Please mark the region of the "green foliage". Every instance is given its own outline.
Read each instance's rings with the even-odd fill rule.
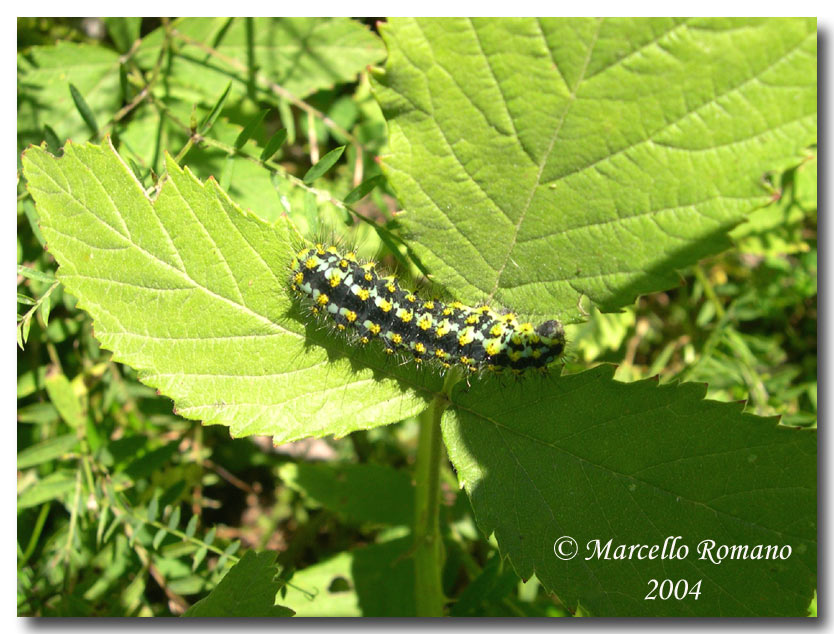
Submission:
[[[190,617],[286,617],[295,614],[292,610],[274,604],[276,595],[282,584],[275,580],[278,570],[274,562],[276,554],[268,552],[256,554],[250,551],[231,569],[213,591],[186,611],[183,616]]]
[[[465,301],[492,300],[544,319],[554,314],[571,323],[581,318],[577,303],[584,294],[606,312],[630,303],[637,294],[670,288],[678,282],[676,270],[729,246],[724,234],[768,198],[760,180],[765,171],[786,167],[805,147],[816,142],[816,20],[528,20],[394,20],[382,31],[390,51],[384,72],[376,75],[379,98],[389,123],[391,154],[386,160],[386,175],[408,213],[402,222],[421,261]]]
[[[18,205],[18,612],[40,615],[336,616],[805,615],[816,583],[816,26],[814,20],[393,20],[382,28],[389,58],[370,83],[363,71],[386,56],[382,41],[366,25],[350,19],[109,19],[104,21],[19,19],[18,144],[22,153]],[[528,316],[570,321],[565,365],[542,377],[455,377],[391,361],[377,347],[360,348],[313,324],[288,295],[289,260],[304,241],[329,234],[410,277],[424,276],[456,298],[512,306]],[[791,544],[793,556],[781,561],[636,561],[558,560],[552,548],[561,535],[621,543],[657,543],[678,534],[693,552],[698,542]],[[703,581],[699,600],[645,601],[652,577]]]
[[[627,384],[610,381],[611,366],[602,366],[592,371],[535,385],[537,398],[531,403],[524,386],[487,396],[458,391],[451,396],[454,404],[444,419],[444,438],[460,480],[469,493],[479,525],[486,534],[492,533],[524,579],[533,573],[572,609],[580,602],[594,614],[681,615],[681,610],[717,616],[800,614],[807,606],[814,582],[806,576],[816,560],[816,439],[814,434],[775,426],[775,421],[742,414],[743,406],[703,401],[704,388],[693,383],[657,388],[651,380]],[[758,560],[719,565],[693,557],[680,561],[646,561],[637,565],[586,558],[585,545],[596,539],[617,544],[663,543],[667,535],[682,535],[693,553],[701,540],[712,539],[718,544],[790,544],[796,555],[764,574]],[[697,604],[642,601],[648,578],[703,579],[703,595]],[[567,562],[552,556],[553,541],[567,534],[580,544],[580,555]],[[778,483],[778,488],[763,487],[763,483]],[[544,419],[547,410],[560,413]]]

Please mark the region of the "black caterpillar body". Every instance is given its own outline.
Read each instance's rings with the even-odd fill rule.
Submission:
[[[310,303],[313,314],[323,315],[334,323],[338,330],[355,334],[362,345],[379,338],[389,354],[402,350],[412,354],[418,364],[433,358],[445,369],[459,363],[472,373],[484,369],[499,372],[506,369],[518,374],[530,369],[542,369],[562,355],[565,344],[564,328],[557,320],[546,321],[536,327],[529,323],[520,323],[513,313],[500,314],[487,306],[468,307],[458,301],[448,302],[422,299],[415,293],[403,288],[395,277],[378,275],[372,262],[360,263],[352,252],[342,254],[336,247],[317,244],[315,248],[302,249],[292,261],[291,289],[300,297]]]

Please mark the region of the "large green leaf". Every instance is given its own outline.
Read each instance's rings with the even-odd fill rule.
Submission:
[[[209,595],[195,604],[184,613],[183,617],[284,617],[293,616],[294,610],[275,604],[276,595],[282,584],[275,579],[279,571],[275,563],[277,554],[273,552],[256,553],[248,550],[241,559],[226,575]]]
[[[388,177],[407,213],[401,219],[414,240],[412,246],[435,277],[463,300],[491,299],[531,315],[579,320],[578,301],[585,294],[605,311],[630,303],[636,294],[668,288],[679,282],[675,270],[727,247],[726,232],[755,208],[769,201],[761,179],[766,170],[783,167],[816,140],[816,19],[731,20],[717,19],[396,19],[383,28],[389,55],[384,72],[377,75],[378,97],[388,120],[391,153],[385,162]]]
[[[274,226],[240,210],[211,179],[205,186],[168,159],[169,177],[156,201],[151,201],[109,143],[100,146],[68,144],[61,160],[34,146],[24,154],[23,163],[29,189],[36,202],[48,248],[60,265],[58,277],[95,319],[95,335],[119,360],[139,370],[141,380],[174,400],[178,414],[210,424],[228,424],[235,435],[269,434],[279,441],[330,434],[343,435],[355,430],[390,423],[410,416],[425,408],[425,398],[439,390],[440,377],[398,364],[371,350],[360,350],[309,323],[288,295],[289,266],[294,249],[289,222],[282,218]]]
[[[84,122],[71,96],[69,85],[74,85],[101,125],[118,110],[121,98],[119,75],[119,55],[114,51],[95,45],[60,42],[55,45],[34,47],[18,55],[18,133],[20,150],[30,142],[39,142],[44,136],[43,125],[48,125],[63,139],[84,140],[90,136],[90,130]]]
[[[533,573],[572,610],[580,603],[596,615],[759,616],[804,614],[814,593],[816,568],[816,434],[778,426],[775,421],[742,414],[742,405],[702,401],[706,389],[698,384],[657,386],[652,380],[628,384],[612,382],[613,368],[602,366],[582,374],[478,392],[456,391],[443,422],[444,439],[461,483],[469,493],[479,526],[488,534],[494,532],[502,552],[508,554],[519,575],[528,579]],[[785,560],[726,560],[719,564],[700,559],[696,547],[702,540],[713,540],[718,545],[789,545],[793,553]],[[663,544],[668,536],[677,536],[690,550],[685,559],[613,559],[617,544]],[[699,599],[646,600],[650,579],[702,581]],[[579,555],[568,561],[554,555],[554,542],[565,535],[579,543]],[[611,560],[589,559],[588,543],[599,539],[603,545],[612,538]]]
[[[297,97],[302,98],[320,89],[351,81],[368,65],[380,61],[385,53],[380,41],[366,26],[347,18],[184,18],[174,23],[173,30],[217,52],[210,55],[205,49],[181,40],[176,45],[177,55],[171,58],[166,93],[189,102],[203,99],[214,102],[231,79],[235,90],[241,95],[255,90],[261,92],[260,98],[276,99],[267,86],[266,81],[276,83]],[[165,32],[161,28],[144,38],[137,59],[149,67],[156,60]]]

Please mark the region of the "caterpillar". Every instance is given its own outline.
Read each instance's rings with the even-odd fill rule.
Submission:
[[[374,262],[360,262],[353,252],[341,253],[337,247],[316,244],[314,248],[303,248],[291,261],[291,290],[308,304],[313,314],[322,316],[346,334],[355,334],[362,345],[376,339],[383,341],[386,353],[393,354],[398,350],[410,353],[417,363],[435,359],[445,370],[458,363],[472,373],[484,369],[496,372],[509,371],[519,374],[529,369],[543,369],[562,354],[565,344],[564,328],[558,320],[548,320],[535,327],[530,323],[520,323],[514,313],[499,313],[484,305],[471,307],[457,301],[426,300],[401,285],[397,277],[377,275]]]

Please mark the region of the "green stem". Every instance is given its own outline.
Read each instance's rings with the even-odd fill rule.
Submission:
[[[439,527],[440,493],[440,476],[443,453],[440,420],[449,402],[446,397],[456,379],[449,375],[443,393],[436,396],[427,409],[422,412],[419,418],[420,425],[416,464],[416,489],[414,539],[415,577],[415,595],[416,617],[438,617],[444,615],[445,599],[442,588],[442,571],[445,554]]]

